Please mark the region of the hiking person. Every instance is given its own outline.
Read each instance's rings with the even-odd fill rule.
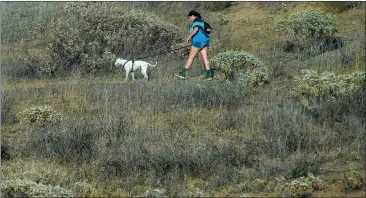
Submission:
[[[178,77],[182,79],[186,79],[188,70],[192,66],[194,58],[199,52],[201,56],[205,67],[205,73],[204,80],[212,80],[212,75],[210,67],[208,64],[208,48],[210,47],[210,43],[209,30],[210,26],[205,22],[199,13],[193,10],[191,11],[190,11],[188,15],[189,19],[192,23],[190,27],[190,33],[187,39],[187,42],[191,41],[191,46],[189,56],[187,61],[186,62],[185,66],[182,71],[175,75]]]

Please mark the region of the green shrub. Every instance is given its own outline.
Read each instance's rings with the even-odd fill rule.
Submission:
[[[21,124],[28,125],[36,126],[55,125],[59,125],[62,119],[62,115],[51,107],[51,106],[46,105],[44,106],[33,106],[19,113],[18,116]]]
[[[50,56],[50,52],[48,49],[44,50],[24,49],[24,54],[21,58],[21,60],[27,69],[32,71],[33,75],[33,77],[38,77],[42,76],[47,77],[54,77],[56,69],[55,65],[50,62],[51,61]],[[30,75],[26,75],[24,76],[28,76]]]
[[[41,183],[45,185],[50,185],[54,186],[59,185],[63,187],[67,186],[68,184],[73,182],[73,178],[70,173],[66,168],[59,166],[59,164],[53,161],[45,160],[39,160],[39,158],[33,158],[36,160],[29,160],[31,161],[26,160],[16,159],[2,168],[4,175],[3,180],[13,180],[18,179],[35,181],[37,183]]]
[[[51,32],[51,40],[49,46],[51,53],[51,61],[49,68],[53,69],[56,68],[57,73],[67,72],[78,70],[85,74],[95,74],[101,72],[111,72],[115,70],[114,62],[116,57],[131,58],[136,58],[143,55],[149,54],[157,49],[165,50],[169,49],[172,45],[180,42],[179,34],[175,33],[179,30],[175,26],[168,24],[156,16],[137,10],[128,10],[117,3],[89,2],[75,2],[71,3],[67,3],[64,7],[66,17],[55,19],[50,26]]]
[[[229,51],[220,53],[215,56],[210,60],[210,64],[217,69],[221,71],[225,74],[226,79],[231,80],[237,80],[243,84],[258,85],[262,85],[265,83],[269,82],[269,71],[262,61],[260,61],[257,57],[246,52],[240,51]]]
[[[289,187],[290,185],[290,191],[292,196],[295,197],[306,197],[312,194],[314,191],[323,190],[325,189],[325,185],[324,181],[319,178],[314,176],[313,174],[309,173],[307,177],[301,177],[297,179],[291,181]]]
[[[320,73],[310,70],[303,70],[304,76],[296,78],[298,81],[296,86],[292,90],[292,94],[300,103],[304,107],[306,112],[310,113],[316,122],[321,123],[326,122],[333,125],[337,122],[345,122],[350,117],[356,117],[363,119],[365,112],[364,93],[363,93],[366,87],[365,80],[365,72],[357,72],[347,75],[335,75],[334,73],[326,72]]]
[[[3,175],[2,179],[11,183],[18,183],[17,179],[23,181],[20,183],[29,183],[30,186],[34,186],[33,183],[42,184],[41,186],[36,186],[33,188],[42,188],[46,186],[49,188],[52,186],[60,186],[71,190],[74,196],[83,197],[92,197],[96,191],[94,187],[90,184],[86,182],[81,181],[77,181],[72,172],[65,167],[54,161],[46,160],[41,160],[37,159],[28,161],[26,160],[16,159],[7,165],[3,166],[2,171]],[[18,189],[19,192],[12,192],[15,193],[21,193],[22,190]]]
[[[332,21],[331,17],[324,12],[315,10],[306,10],[298,13],[291,14],[287,20],[283,20],[276,23],[275,26],[277,32],[284,35],[289,36],[295,41],[301,43],[305,43],[316,40],[321,40],[327,37],[331,37],[338,32],[338,25],[333,21]]]
[[[326,184],[321,178],[317,177],[316,177],[311,173],[307,173],[307,177],[301,177],[293,179],[289,181],[285,179],[286,178],[282,176],[274,178],[276,181],[273,189],[278,192],[283,192],[284,194],[283,195],[287,197],[307,197],[312,196],[310,195],[316,191],[326,190]]]
[[[301,72],[305,75],[302,77],[297,77],[296,80],[298,80],[297,86],[293,90],[293,94],[300,99],[301,103],[306,107],[310,107],[311,104],[308,102],[315,101],[313,100],[319,101],[321,97],[328,95],[335,97],[342,95],[346,95],[357,91],[365,87],[365,72],[356,72],[352,74],[346,75],[335,75],[334,73],[328,72],[319,73],[315,71],[306,69]]]
[[[73,196],[73,195],[71,191],[66,189],[59,186],[46,185],[29,180],[16,179],[14,180],[8,180],[2,181],[1,186],[1,191],[4,197],[69,197]]]

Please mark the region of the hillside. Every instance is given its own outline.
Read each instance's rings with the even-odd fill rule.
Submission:
[[[356,197],[365,196],[365,20],[365,2],[94,2],[0,2],[1,24],[1,80],[2,86],[1,119],[2,197],[25,196],[111,196],[122,197],[139,196],[158,197],[165,196],[194,197],[215,196],[244,197],[275,196],[298,197],[317,196]],[[187,58],[187,49],[154,55],[183,45],[190,25],[186,14],[193,9],[198,10],[207,22],[213,26],[212,45],[209,52],[210,64],[218,70],[215,79],[210,82],[201,81],[202,64],[200,58],[196,59],[190,72],[191,78],[185,81],[174,79],[174,74],[182,68]],[[146,61],[159,64],[154,68],[149,68],[150,81],[143,81],[140,73],[136,71],[136,81],[124,82],[124,71],[113,64],[117,57],[133,58],[147,56]],[[306,13],[296,20],[327,14],[313,28],[309,37],[304,29],[290,29],[297,26],[286,26],[290,33],[278,31],[278,22],[287,20],[288,24],[299,13]],[[261,75],[267,75],[269,79],[264,82]],[[232,70],[232,78],[227,78]]]

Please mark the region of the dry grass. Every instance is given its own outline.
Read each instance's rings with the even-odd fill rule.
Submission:
[[[266,3],[250,2],[239,2],[224,10],[204,13],[220,30],[221,37],[214,33],[214,42],[224,47],[214,49],[212,55],[226,49],[238,49],[250,52],[261,58],[278,73],[273,74],[274,82],[261,88],[245,87],[220,81],[204,82],[194,80],[180,81],[173,78],[173,73],[184,64],[184,60],[173,60],[169,58],[159,57],[159,66],[153,69],[151,82],[122,82],[122,73],[107,76],[86,78],[75,75],[64,79],[44,80],[1,80],[7,97],[2,102],[2,114],[8,119],[2,119],[2,137],[10,146],[11,160],[6,162],[2,173],[9,179],[20,176],[30,179],[57,184],[53,179],[57,178],[66,187],[72,189],[75,182],[84,181],[96,189],[91,196],[144,196],[147,190],[166,189],[169,196],[279,196],[289,196],[287,187],[283,191],[277,190],[275,179],[284,176],[287,182],[312,172],[326,181],[326,190],[313,192],[312,196],[365,196],[361,188],[344,193],[343,173],[355,170],[364,176],[364,117],[355,111],[343,113],[344,122],[332,121],[317,122],[313,114],[302,108],[299,102],[289,97],[289,91],[296,82],[283,81],[299,74],[299,69],[314,68],[341,73],[364,68],[364,47],[357,43],[363,39],[363,29],[358,26],[364,25],[363,9],[352,9],[336,15],[341,29],[340,35],[346,38],[347,44],[345,48],[315,56],[300,54],[285,54],[280,47],[285,38],[276,38],[272,32],[272,23],[294,12],[319,5],[315,3],[298,3],[275,4],[268,8]],[[32,105],[50,105],[65,116],[61,126],[35,128],[19,125],[15,114]],[[180,27],[185,27],[182,17],[194,6],[174,1],[174,5],[154,4],[152,11],[159,8],[165,18]],[[358,95],[351,95],[332,103],[319,103],[319,109],[328,115],[341,106],[356,110],[364,105],[353,102],[352,98],[363,96],[361,91]],[[12,45],[7,45],[8,52],[2,55],[3,60],[15,60],[15,55],[10,53]],[[202,65],[196,61],[192,75],[199,75]],[[227,15],[229,22],[220,26],[219,14]],[[50,170],[57,170],[56,178],[49,178]],[[22,170],[15,174],[14,169]]]

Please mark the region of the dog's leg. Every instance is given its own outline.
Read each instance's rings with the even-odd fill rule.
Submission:
[[[126,72],[125,81],[129,81],[128,80],[129,71],[127,69]]]
[[[134,76],[134,72],[133,71],[131,72],[132,80],[136,80]]]
[[[145,81],[146,80],[149,80],[147,73],[147,67],[143,67],[141,70],[141,72],[144,76]]]

